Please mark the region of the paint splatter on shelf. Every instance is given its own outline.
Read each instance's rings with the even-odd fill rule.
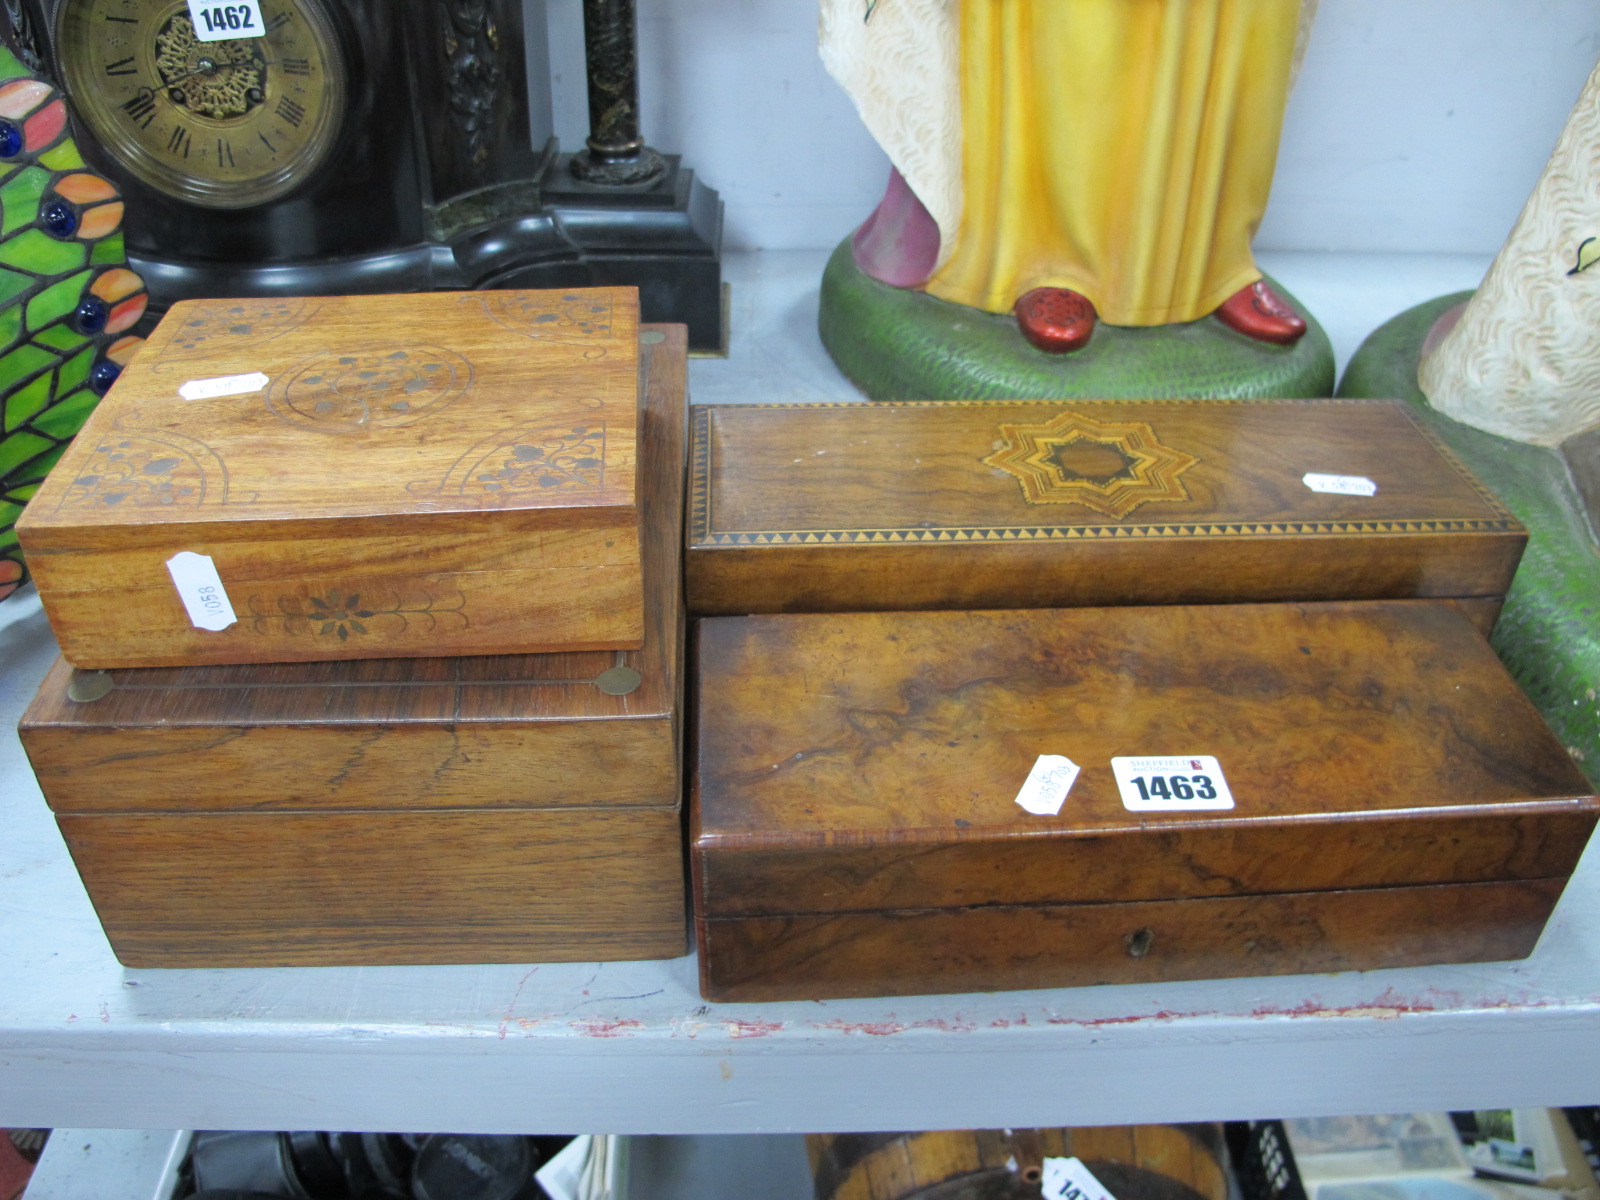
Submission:
[[[772,1022],[756,1020],[728,1019],[724,1023],[729,1036],[735,1038],[764,1037],[783,1030],[786,1026],[785,1022]]]
[[[634,1030],[643,1028],[643,1022],[632,1019],[609,1019],[593,1018],[571,1022],[571,1026],[584,1036],[595,1037],[618,1037],[631,1036]]]
[[[847,1034],[861,1034],[878,1037],[889,1036],[913,1030],[931,1029],[943,1032],[968,1033],[975,1031],[976,1024],[957,1015],[950,1018],[935,1018],[906,1022],[897,1021],[891,1013],[890,1019],[879,1022],[847,1022],[837,1019],[825,1022],[812,1022],[814,1028],[835,1030]]]

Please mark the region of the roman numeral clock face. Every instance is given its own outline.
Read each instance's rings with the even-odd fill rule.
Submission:
[[[211,208],[245,208],[284,196],[314,173],[332,148],[344,110],[346,90],[344,66],[333,30],[318,0],[261,0],[259,34],[205,42],[197,36],[187,0],[61,0],[55,18],[57,56],[66,91],[99,143],[141,181],[171,196]],[[247,35],[254,19],[249,5],[220,6],[229,28]]]

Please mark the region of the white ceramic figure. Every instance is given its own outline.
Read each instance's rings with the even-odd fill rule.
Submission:
[[[1418,374],[1420,386],[1434,408],[1479,429],[1524,442],[1552,446],[1600,425],[1600,265],[1600,159],[1600,68],[1596,66],[1528,202],[1474,297],[1464,308],[1442,318],[1428,342]]]

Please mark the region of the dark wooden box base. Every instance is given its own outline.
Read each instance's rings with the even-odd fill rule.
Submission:
[[[716,1001],[773,1001],[1137,983],[1519,959],[1530,954],[1565,883],[1563,879],[1106,904],[1009,906],[731,919],[697,919],[702,994]]]

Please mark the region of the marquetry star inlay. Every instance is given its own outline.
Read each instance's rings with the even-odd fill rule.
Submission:
[[[1108,517],[1122,517],[1150,501],[1187,501],[1189,497],[1180,477],[1198,461],[1194,456],[1160,443],[1148,422],[1097,421],[1067,410],[1043,425],[1001,425],[1000,430],[1006,444],[983,460],[985,464],[1002,469],[1018,479],[1027,504],[1073,503],[1083,505]]]

